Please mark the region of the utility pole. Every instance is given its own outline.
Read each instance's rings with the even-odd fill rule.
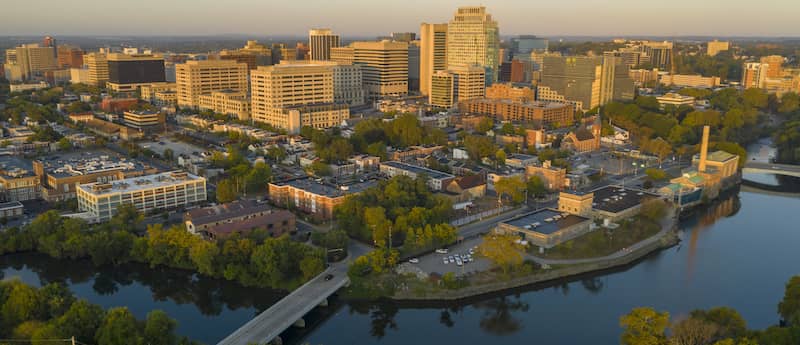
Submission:
[[[76,345],[76,340],[74,336],[72,336],[71,339],[71,343],[72,345]]]

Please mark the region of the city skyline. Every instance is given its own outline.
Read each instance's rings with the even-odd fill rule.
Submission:
[[[542,3],[517,0],[485,0],[481,2],[398,0],[364,3],[353,0],[332,1],[310,0],[305,2],[255,3],[245,0],[227,0],[221,20],[218,4],[207,0],[163,2],[144,0],[129,3],[94,0],[75,0],[72,6],[50,11],[51,2],[43,0],[31,0],[4,8],[0,20],[0,31],[7,35],[123,35],[178,36],[232,34],[277,36],[282,35],[305,35],[310,28],[327,27],[344,36],[380,35],[403,31],[418,32],[420,22],[446,22],[458,6],[484,5],[499,23],[501,36],[532,33],[547,36],[705,36],[728,37],[800,36],[800,31],[791,15],[800,11],[800,3],[788,3],[778,0],[769,0],[759,3],[759,16],[752,16],[752,4],[739,0],[730,1],[716,0],[701,2],[675,0],[668,3],[643,3],[631,0],[618,0],[611,4],[598,4],[583,0],[568,0]],[[76,18],[95,18],[95,20],[73,20]],[[642,15],[643,12],[652,13],[655,17]],[[31,20],[33,13],[37,20]]]

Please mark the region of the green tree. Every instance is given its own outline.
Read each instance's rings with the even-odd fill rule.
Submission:
[[[524,248],[518,243],[519,237],[511,235],[497,234],[493,233],[485,236],[482,242],[478,245],[477,252],[479,255],[488,259],[501,268],[505,275],[511,270],[519,266],[523,263],[524,255]]]
[[[60,334],[75,336],[78,341],[85,343],[90,343],[94,342],[95,333],[103,321],[105,314],[104,310],[100,307],[83,300],[78,300],[70,306],[66,313],[56,320],[55,325]]]
[[[309,280],[316,276],[320,273],[325,269],[323,260],[321,258],[312,256],[305,256],[300,262],[300,269],[302,272],[304,280]]]
[[[494,128],[494,120],[488,117],[483,117],[485,118],[481,118],[475,128],[477,132],[481,133],[485,133]]]
[[[787,323],[796,327],[800,327],[800,276],[793,276],[786,285],[784,297],[778,306],[778,311],[781,316]]]
[[[546,187],[540,176],[536,175],[532,175],[529,179],[527,183],[527,187],[528,193],[532,196],[536,197],[540,197],[545,195],[547,191]]]
[[[175,330],[177,327],[177,322],[167,316],[168,315],[159,309],[149,312],[145,321],[143,334],[144,338],[144,344],[152,344],[175,345],[177,342],[177,338],[175,335]]]
[[[95,340],[98,345],[141,345],[145,343],[138,325],[137,321],[131,312],[125,307],[119,308],[113,308],[108,311],[96,333]]]
[[[216,191],[216,195],[217,201],[221,203],[225,203],[230,202],[236,200],[239,196],[235,186],[234,182],[229,179],[222,179],[217,185]]]
[[[622,344],[629,345],[662,345],[667,344],[666,330],[669,325],[669,313],[665,312],[658,312],[651,308],[634,308],[629,314],[625,315],[620,318],[620,325],[623,329],[623,333],[621,337]]]
[[[797,93],[793,92],[786,92],[781,97],[780,105],[778,111],[783,114],[787,114],[796,112],[800,107],[800,97]]]
[[[468,154],[471,160],[477,162],[481,162],[482,158],[488,157],[495,152],[495,146],[491,139],[491,138],[485,136],[469,135],[464,139],[464,147]]]
[[[64,138],[59,139],[58,143],[57,143],[59,150],[65,151],[70,149],[72,148],[72,144],[69,139],[68,140],[65,136]]]
[[[525,201],[525,192],[528,187],[521,176],[513,176],[500,179],[499,181],[495,182],[495,189],[498,196],[498,203],[502,204],[502,199],[503,195],[509,196],[514,204],[519,204]]]
[[[165,160],[169,161],[173,161],[175,159],[174,155],[174,151],[171,149],[168,148],[164,150],[162,155],[164,159]]]
[[[502,149],[498,149],[495,154],[495,160],[498,166],[503,166],[505,165],[507,156],[505,151]]]

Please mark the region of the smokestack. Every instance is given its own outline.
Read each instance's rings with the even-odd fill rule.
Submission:
[[[704,126],[703,131],[702,143],[701,144],[700,159],[698,167],[698,172],[706,172],[706,165],[708,150],[708,143],[709,139],[710,127],[708,126]]]

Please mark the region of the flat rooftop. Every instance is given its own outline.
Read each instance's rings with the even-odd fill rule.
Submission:
[[[34,176],[32,162],[26,159],[14,156],[0,156],[0,171],[3,171],[3,175],[11,177],[19,177]]]
[[[593,208],[597,210],[613,213],[618,213],[633,207],[642,203],[645,198],[657,197],[657,195],[636,189],[617,186],[607,186],[593,191],[594,195]]]
[[[77,187],[87,192],[99,196],[109,194],[128,192],[132,192],[174,185],[179,183],[195,181],[205,181],[204,178],[188,173],[180,171],[172,171],[138,177],[129,178],[108,183],[104,183],[98,182],[80,185]],[[92,188],[96,186],[105,186],[110,187],[100,190]]]
[[[442,172],[418,166],[408,164],[396,161],[389,161],[380,163],[382,165],[386,165],[398,169],[406,170],[418,175],[420,174],[424,174],[433,179],[439,179],[454,178],[454,175],[449,174]]]
[[[550,235],[561,230],[590,220],[591,219],[567,213],[563,213],[552,209],[542,209],[530,213],[519,216],[504,223],[515,227],[548,235]]]
[[[377,185],[377,180],[370,180],[339,186],[324,182],[319,182],[309,177],[286,181],[273,183],[271,183],[277,186],[290,186],[313,194],[320,195],[332,198],[340,197],[361,192],[369,188]]]
[[[141,162],[121,155],[109,150],[91,150],[89,151],[80,151],[64,153],[60,153],[44,157],[38,159],[42,164],[45,172],[50,175],[60,178],[116,170],[131,171],[144,170],[150,167]]]

